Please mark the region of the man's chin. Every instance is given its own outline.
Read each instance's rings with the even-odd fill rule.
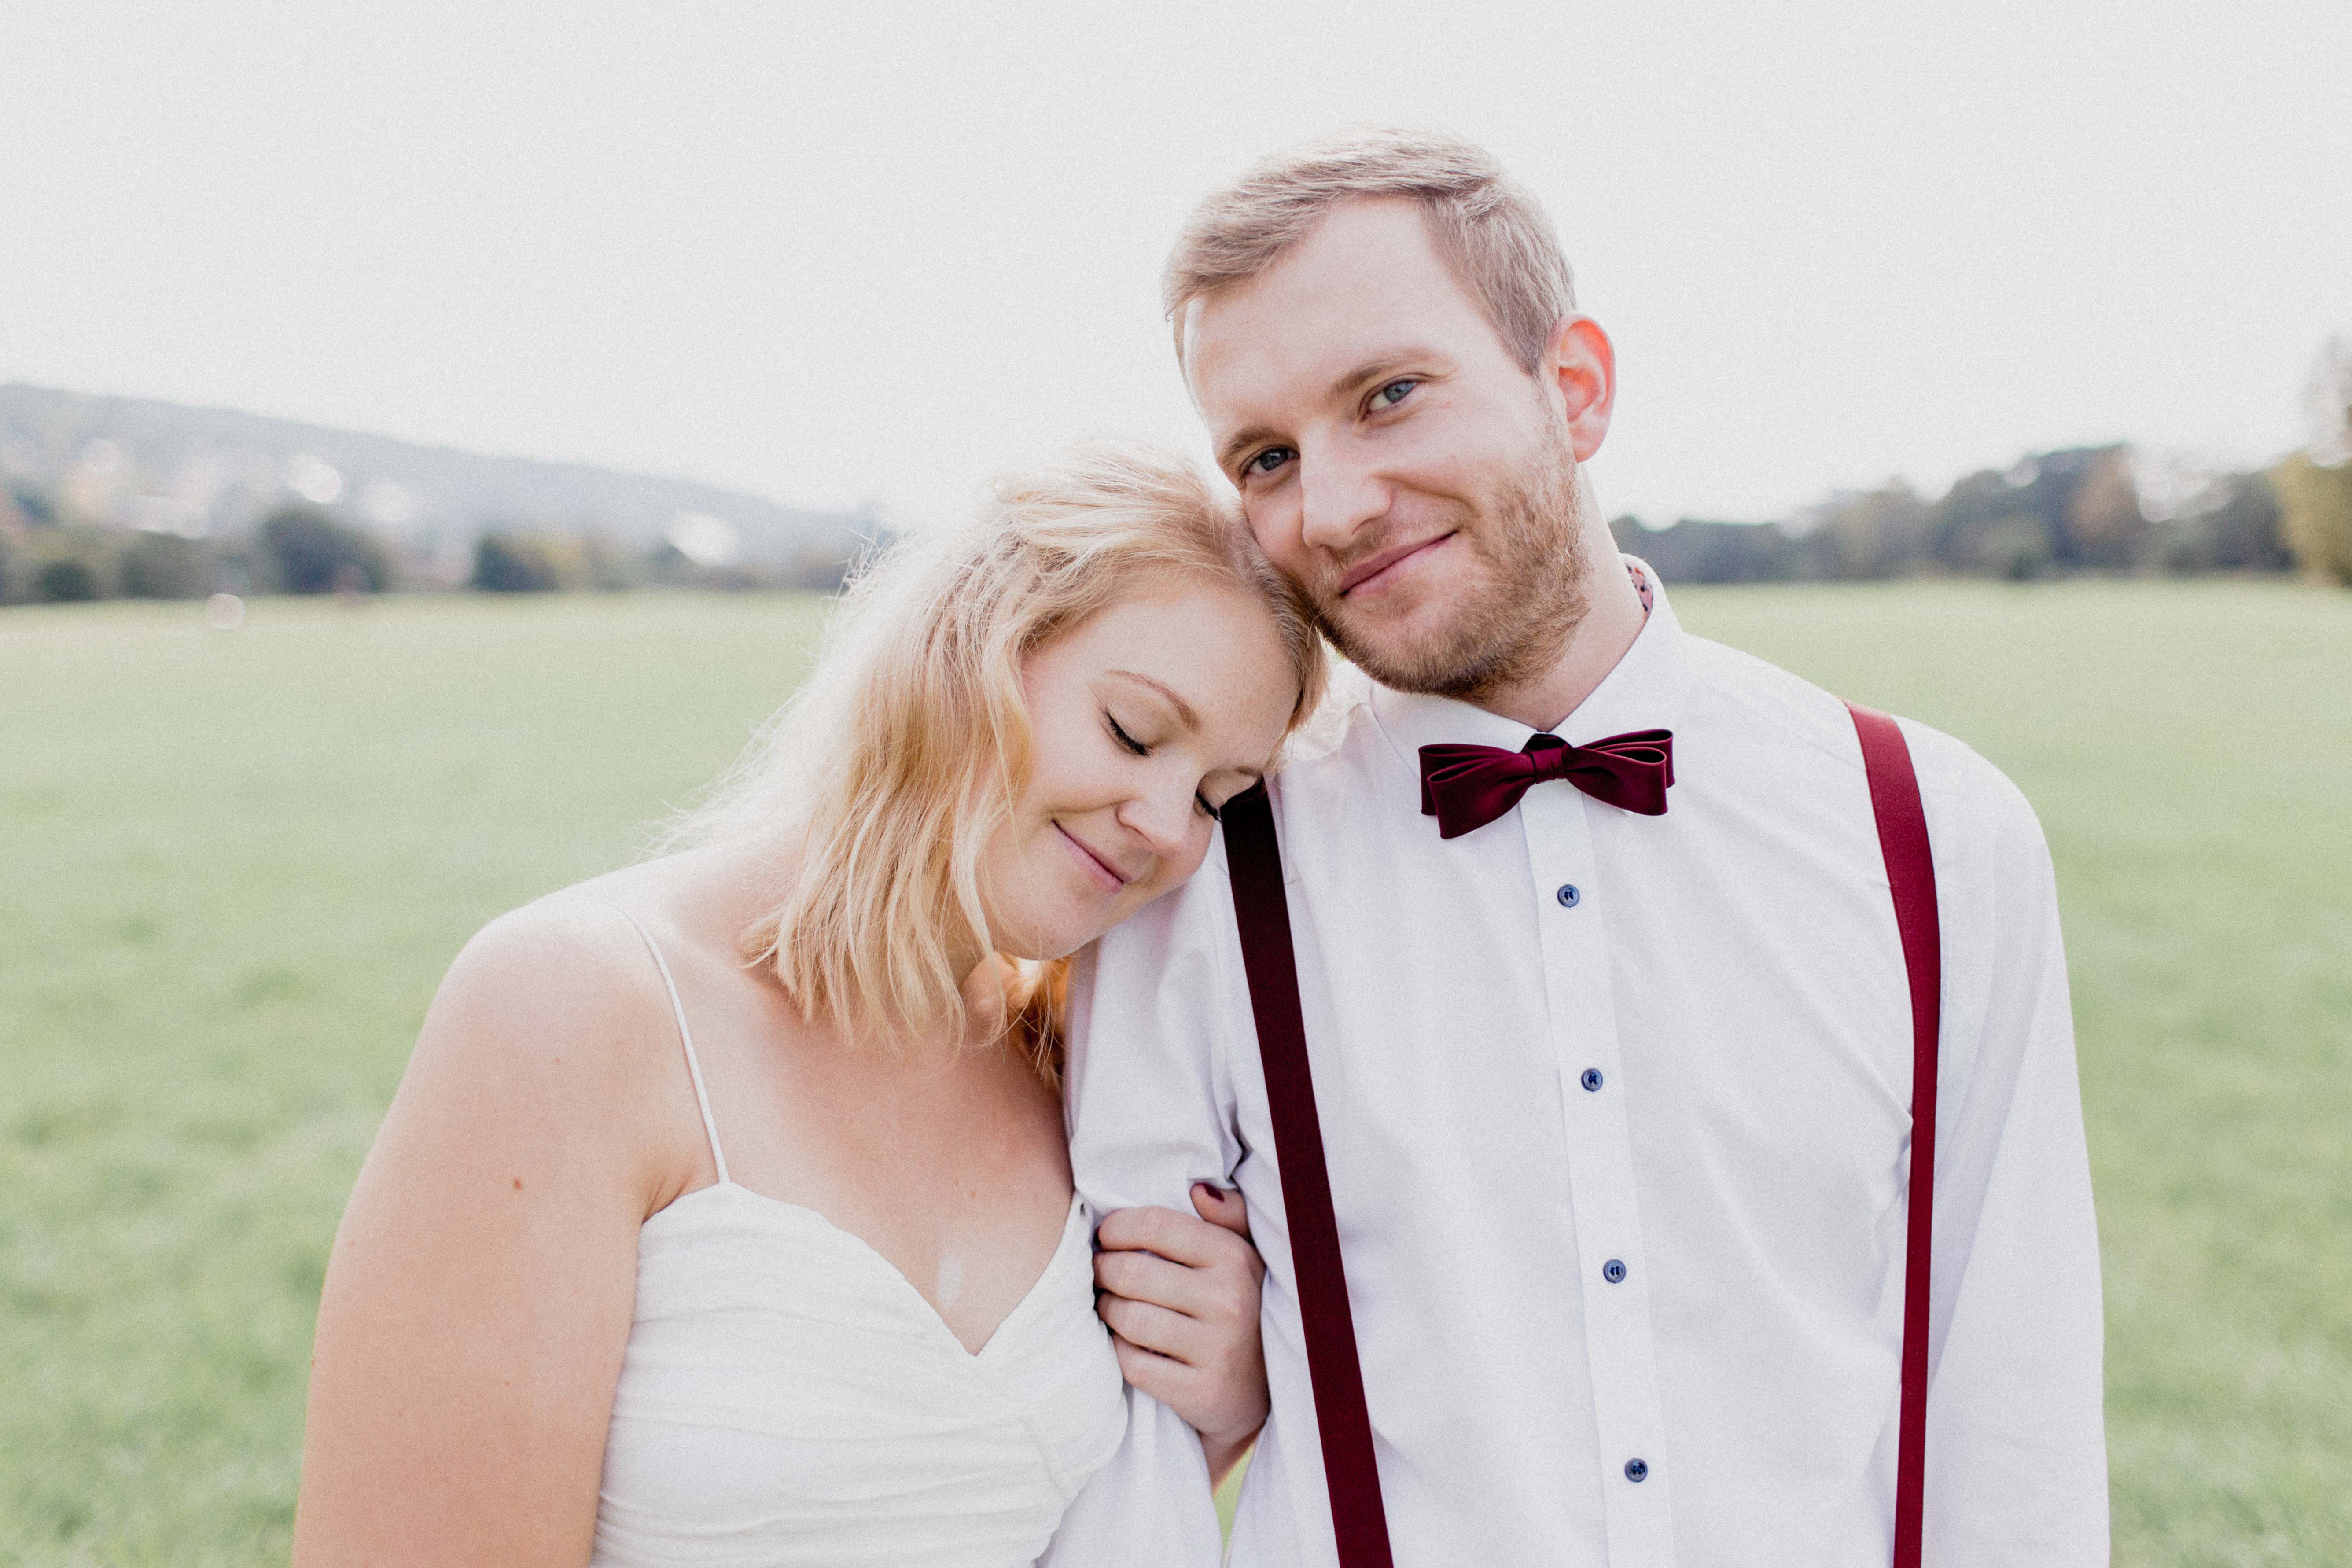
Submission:
[[[1381,685],[1398,690],[1449,695],[1460,685],[1463,676],[1460,659],[1446,656],[1452,651],[1440,637],[1426,640],[1388,637],[1373,639],[1350,636],[1332,638],[1341,654]]]

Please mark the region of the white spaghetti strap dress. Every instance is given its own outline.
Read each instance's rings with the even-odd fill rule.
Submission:
[[[1110,1456],[1124,1429],[1120,1372],[1094,1308],[1089,1215],[1075,1199],[1058,1247],[1040,1278],[978,1353],[968,1352],[926,1300],[881,1255],[812,1210],[755,1194],[730,1180],[686,1017],[664,956],[634,916],[667,987],[719,1178],[646,1219],[640,1232],[635,1313],[608,1434],[592,1563],[605,1568],[775,1568],[803,1564],[1005,1568],[1035,1561],[1081,1483]]]

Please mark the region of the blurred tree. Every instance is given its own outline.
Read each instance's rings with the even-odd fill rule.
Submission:
[[[471,587],[497,593],[549,592],[584,585],[589,579],[586,554],[576,542],[542,536],[487,531],[478,540]]]
[[[2050,532],[2044,519],[2032,512],[2019,512],[1996,519],[1971,531],[1963,562],[1964,569],[1974,574],[1995,576],[2014,582],[2034,580],[2049,572],[2053,555]]]
[[[2007,473],[1986,468],[1962,477],[1929,511],[1929,552],[1940,565],[1950,571],[2015,578],[2040,574],[2053,552],[2048,522],[2033,506],[2028,486],[2040,471],[2030,458]],[[2025,483],[2017,482],[2011,475],[2023,475]]]
[[[37,601],[56,603],[89,601],[101,597],[101,584],[97,571],[87,560],[68,556],[50,559],[37,567],[32,578],[32,596]]]
[[[2282,511],[2271,475],[2259,471],[2224,474],[2214,479],[2187,510],[2157,526],[2150,551],[2151,563],[2175,574],[2232,571],[2278,572],[2289,569],[2294,563],[2284,537]]]
[[[121,551],[117,563],[121,593],[127,597],[169,599],[203,597],[211,591],[215,565],[211,550],[202,542],[171,534],[144,531],[135,533]]]
[[[56,521],[55,509],[47,495],[29,486],[17,486],[11,490],[11,498],[16,509],[33,524],[50,524]]]
[[[586,585],[601,592],[622,592],[639,586],[644,575],[643,561],[600,532],[591,532],[578,542]]]
[[[2152,531],[2139,501],[2127,447],[2117,445],[2081,451],[2081,464],[2063,500],[2060,537],[2072,564],[2108,570],[2127,570],[2141,564]],[[2079,454],[2050,454],[2050,458],[2072,458]],[[2044,458],[2042,467],[2047,473],[2051,459]]]
[[[1843,579],[1883,578],[1916,571],[1928,563],[1929,515],[1927,507],[1905,481],[1897,479],[1874,490],[1841,493],[1814,510],[1804,543],[1818,575]]]
[[[2352,587],[2352,462],[2325,467],[2300,454],[2287,459],[2275,473],[2284,510],[2286,536],[2298,566],[2306,573]]]
[[[2287,542],[2298,565],[2306,573],[2352,587],[2352,344],[2332,338],[2322,351],[2312,382],[2315,439],[2310,451],[2289,458],[2275,472]]]
[[[310,507],[293,506],[278,510],[261,523],[257,536],[276,587],[291,594],[320,594],[355,586],[374,593],[389,586],[392,575],[389,558],[377,539],[359,530],[336,522],[325,513]]]
[[[58,525],[31,531],[18,542],[25,547],[21,563],[11,570],[20,579],[26,597],[41,602],[88,601],[110,596],[116,589],[115,538],[107,531],[79,525]]]
[[[1807,574],[1805,547],[1774,522],[1745,523],[1685,519],[1665,529],[1651,530],[1631,516],[1613,521],[1610,527],[1621,549],[1647,562],[1669,583],[1738,583],[1791,580]]]

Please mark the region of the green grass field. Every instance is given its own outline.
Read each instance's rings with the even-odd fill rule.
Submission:
[[[818,601],[646,595],[525,601],[257,602],[241,630],[205,632],[193,606],[110,605],[0,612],[0,1563],[194,1565],[284,1562],[296,1490],[306,1358],[321,1267],[341,1205],[442,968],[471,930],[500,910],[630,857],[649,821],[719,770],[804,668]],[[2352,1563],[2352,595],[2247,583],[2007,587],[1976,584],[1683,591],[1676,603],[1692,627],[1963,736],[2014,776],[2038,805],[2054,847],[2065,907],[2107,1276],[2109,1422],[2120,1564]]]

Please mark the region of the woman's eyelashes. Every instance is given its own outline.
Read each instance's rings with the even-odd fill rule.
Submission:
[[[1113,713],[1105,710],[1104,718],[1110,732],[1119,745],[1139,758],[1147,758],[1151,754],[1152,747],[1131,735]],[[1196,806],[1212,821],[1221,820],[1221,808],[1208,800],[1203,793],[1196,790],[1193,795]]]
[[[1136,740],[1121,724],[1116,716],[1106,710],[1104,716],[1110,731],[1119,744],[1138,757],[1148,757],[1150,753],[1150,747]]]

